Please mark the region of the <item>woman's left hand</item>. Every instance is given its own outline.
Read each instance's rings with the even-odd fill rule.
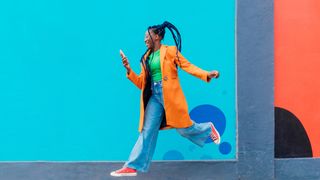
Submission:
[[[208,73],[208,77],[209,79],[214,78],[218,78],[220,74],[219,73],[219,72],[215,70],[213,71],[212,71]]]

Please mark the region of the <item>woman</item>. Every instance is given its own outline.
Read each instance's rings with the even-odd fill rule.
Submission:
[[[216,144],[220,144],[220,137],[219,133],[211,122],[207,123],[196,123],[190,119],[186,100],[182,91],[177,73],[177,67],[181,68],[185,71],[207,82],[214,78],[218,78],[220,72],[216,71],[207,72],[197,67],[186,60],[181,54],[181,38],[178,29],[173,25],[167,21],[162,24],[149,27],[146,32],[144,41],[147,47],[147,52],[141,57],[141,71],[140,75],[135,74],[130,67],[128,59],[120,49],[120,53],[124,67],[127,69],[127,78],[133,82],[138,88],[142,90],[140,102],[140,120],[139,129],[140,135],[129,157],[129,159],[121,169],[111,172],[111,176],[136,176],[138,171],[143,172],[147,172],[149,168],[156,144],[159,129],[163,129],[176,128],[179,134],[201,147],[204,145],[209,136]],[[162,45],[160,41],[164,39],[166,27],[170,31],[177,46],[170,46]]]

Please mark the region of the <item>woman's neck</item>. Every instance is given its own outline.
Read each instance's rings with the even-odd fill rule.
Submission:
[[[161,45],[161,43],[156,43],[154,46],[153,52],[154,51],[155,52],[160,49]]]

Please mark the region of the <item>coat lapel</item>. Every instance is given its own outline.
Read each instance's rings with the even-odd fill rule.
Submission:
[[[161,71],[163,72],[163,68],[165,55],[167,50],[167,46],[161,45],[160,50],[160,61]],[[163,73],[161,74],[163,75]]]

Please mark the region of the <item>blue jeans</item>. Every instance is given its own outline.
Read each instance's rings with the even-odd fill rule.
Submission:
[[[124,167],[132,168],[142,172],[147,172],[149,168],[155,149],[160,126],[162,119],[164,115],[164,109],[162,89],[162,82],[160,81],[155,83],[153,81],[151,86],[152,94],[149,100],[145,111],[144,124],[143,128],[139,136],[137,141],[132,150],[128,160],[125,164]],[[193,122],[193,125],[187,128],[178,128],[176,129],[179,134],[187,138],[194,143],[200,146],[200,147],[204,146],[205,142],[210,135],[211,131],[210,123],[197,123]]]

